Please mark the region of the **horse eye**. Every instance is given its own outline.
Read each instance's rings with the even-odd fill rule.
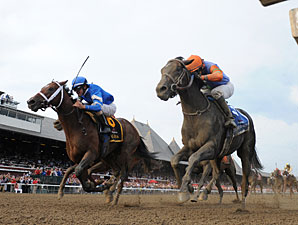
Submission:
[[[52,91],[50,92],[54,91],[54,88],[50,87],[52,88],[49,88],[49,91]]]

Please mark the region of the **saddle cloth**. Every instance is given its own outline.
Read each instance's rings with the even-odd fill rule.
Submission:
[[[233,130],[233,136],[237,136],[247,131],[249,127],[249,121],[247,117],[238,110],[232,106],[230,104],[229,107],[231,111],[234,118],[235,122],[237,126],[238,127]]]
[[[110,142],[123,142],[123,129],[121,124],[116,118],[112,117],[106,116],[106,119],[111,129],[110,140]],[[86,114],[89,115],[93,122],[97,124],[98,127],[100,127],[100,125],[96,119],[96,115],[93,113],[89,111],[85,111]]]

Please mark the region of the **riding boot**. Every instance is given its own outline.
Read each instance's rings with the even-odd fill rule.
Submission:
[[[102,138],[101,136],[102,142],[101,157],[101,158],[105,158],[108,152],[110,137],[110,135],[108,134],[102,134]]]
[[[236,128],[237,126],[234,120],[234,118],[231,111],[230,110],[223,96],[220,97],[220,98],[216,100],[218,104],[219,104],[223,111],[225,115],[225,126],[228,127]]]
[[[109,146],[110,136],[111,130],[110,126],[109,126],[105,116],[102,112],[98,117],[100,124],[100,134],[102,142],[101,157],[103,158],[107,155]]]

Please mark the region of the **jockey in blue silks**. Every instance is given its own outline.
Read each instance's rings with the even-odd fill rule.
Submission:
[[[88,84],[86,77],[79,76],[79,77],[74,78],[72,82],[73,90],[77,93],[79,97],[85,100],[89,104],[84,104],[80,101],[76,101],[73,106],[82,109],[94,112],[96,114],[101,126],[100,133],[103,138],[103,144],[101,153],[101,157],[105,157],[107,152],[109,143],[111,130],[109,126],[105,116],[114,116],[116,111],[116,107],[114,103],[114,97],[109,93],[104,90],[99,86],[95,84]]]

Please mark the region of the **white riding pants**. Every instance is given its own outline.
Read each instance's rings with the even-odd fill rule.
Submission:
[[[226,83],[228,84],[218,86],[212,89],[213,90],[207,89],[202,89],[202,92],[205,94],[211,94],[215,99],[219,99],[222,95],[224,98],[225,99],[227,99],[233,95],[234,91],[234,85],[230,82]]]
[[[113,116],[115,114],[116,110],[116,105],[113,103],[109,104],[111,105],[103,104],[102,107],[102,112],[105,114],[103,115],[109,116]]]

